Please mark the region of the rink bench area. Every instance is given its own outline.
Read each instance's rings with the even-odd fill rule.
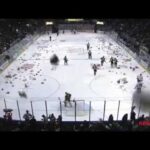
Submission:
[[[107,121],[91,121],[93,122],[85,121],[76,121],[78,122],[72,121],[64,121],[59,124],[60,125],[52,124],[52,122],[48,122],[46,125],[44,122],[40,121],[31,122],[19,121],[15,120],[9,121],[2,118],[0,118],[0,131],[8,131],[13,132],[26,131],[35,132],[39,131],[64,132],[87,132],[93,132],[91,131],[101,132],[106,131],[104,132],[118,131],[122,132],[127,131],[147,131],[145,132],[150,131],[150,126],[142,126],[138,125],[140,121],[140,120],[136,119],[134,123],[129,120],[125,121],[127,122],[119,121],[115,121],[111,122]]]

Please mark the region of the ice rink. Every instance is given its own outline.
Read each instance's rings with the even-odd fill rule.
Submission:
[[[74,34],[70,32],[64,34],[60,33],[60,35],[52,34],[52,41],[49,40],[49,34],[42,35],[35,41],[12,63],[1,73],[0,78],[0,115],[3,116],[3,110],[5,107],[4,99],[5,99],[7,107],[13,109],[13,119],[19,119],[17,103],[17,99],[19,104],[21,119],[27,108],[31,113],[31,105],[33,108],[33,113],[37,120],[40,120],[42,114],[46,114],[46,103],[48,114],[54,113],[57,117],[60,113],[60,104],[62,110],[63,120],[69,121],[74,120],[75,109],[75,105],[72,101],[72,107],[65,107],[63,102],[66,91],[72,94],[72,99],[77,100],[77,120],[88,120],[89,118],[90,100],[91,102],[91,120],[98,120],[103,117],[104,105],[105,104],[105,119],[108,119],[109,115],[113,114],[115,119],[117,118],[118,106],[120,100],[119,114],[118,119],[121,119],[124,114],[126,113],[130,114],[133,96],[135,92],[135,87],[137,82],[136,77],[142,72],[144,80],[143,90],[150,91],[150,77],[148,72],[137,63],[127,51],[108,36],[102,33],[78,33]],[[95,77],[91,65],[95,63],[100,65],[100,58],[105,55],[106,61],[100,68]],[[60,62],[56,69],[57,70],[52,70],[52,66],[50,63],[50,58],[54,53],[60,58]],[[118,68],[111,68],[109,60],[111,56],[118,58]],[[90,45],[90,48],[92,52],[92,60],[88,60],[88,53],[86,45],[89,41]],[[27,98],[21,98],[18,93],[19,91],[23,91],[27,94]],[[68,59],[68,65],[64,65],[63,57],[66,55]],[[141,114],[144,113],[149,116],[149,111],[141,109]],[[116,83],[119,80],[125,79],[128,83]],[[136,108],[137,113],[140,108]],[[106,99],[106,104],[104,102]]]

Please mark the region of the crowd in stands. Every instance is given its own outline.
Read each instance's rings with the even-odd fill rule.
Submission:
[[[89,30],[94,30],[94,25],[92,24],[86,24],[86,26],[83,24],[77,24],[79,25],[73,24],[60,24],[59,26],[59,30],[71,30],[84,31],[89,31],[87,30],[91,31]]]
[[[150,19],[110,19],[106,20],[106,25],[109,30],[113,30],[117,32],[120,38],[124,40],[126,43],[126,45],[134,51],[138,53],[141,45],[147,47],[149,50],[149,55],[150,53],[150,39],[149,34],[150,36],[150,29],[149,31],[150,25]]]
[[[35,32],[33,31],[36,31],[38,27],[42,26],[41,25],[40,21],[31,19],[0,19],[0,54],[4,52],[5,51],[10,48],[14,41],[23,39],[26,35],[27,34],[31,34]]]
[[[112,114],[111,113],[107,121],[103,121],[102,119],[99,119],[99,121],[86,121],[86,120],[82,122],[80,121],[72,121],[68,122],[66,121],[62,121],[62,116],[60,115],[56,118],[53,113],[48,116],[45,116],[44,113],[41,117],[41,121],[37,121],[33,115],[27,110],[25,114],[23,116],[24,120],[22,121],[17,121],[12,119],[12,114],[11,110],[7,111],[5,111],[4,117],[0,119],[0,131],[48,131],[58,132],[63,131],[68,131],[77,132],[82,131],[80,132],[89,131],[89,132],[96,131],[118,131],[122,132],[127,131],[149,131],[150,129],[150,117],[146,117],[143,115],[139,117],[136,117],[136,113],[134,111],[134,106],[131,111],[130,117],[129,119],[128,114],[124,114],[122,118],[122,120],[114,120],[114,118]],[[144,125],[143,121],[148,121],[146,122],[149,123]]]
[[[107,30],[112,31],[110,30],[116,31],[121,38],[125,40],[129,47],[138,52],[140,45],[144,45],[150,49],[150,36],[149,38],[150,30],[149,31],[150,23],[150,19],[105,19],[104,22],[105,22],[104,26],[97,26],[97,29],[103,30]],[[21,39],[26,36],[25,35],[30,33],[31,34],[36,30],[45,25],[46,24],[44,24],[46,20],[30,19],[0,19],[0,55],[3,51],[7,50],[16,39]],[[73,26],[81,28],[84,28],[85,26],[81,24],[82,25],[78,26],[71,24],[67,24],[68,27],[73,27]],[[94,25],[92,21],[88,21],[87,28],[92,28],[90,27]],[[61,24],[58,26],[62,27],[65,26],[64,21],[60,21]],[[59,21],[54,20],[57,25]]]

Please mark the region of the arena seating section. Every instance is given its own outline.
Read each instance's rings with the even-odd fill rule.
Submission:
[[[36,32],[37,27],[41,26],[41,25],[40,21],[36,20],[26,19],[0,19],[0,54],[2,53],[10,47],[15,40],[19,39],[19,40],[23,39],[26,35],[27,34],[32,34],[35,30]]]
[[[148,19],[119,19],[115,20],[111,19],[107,21],[108,26],[110,23],[111,25],[112,26],[108,29],[112,29],[116,31],[122,39],[126,41],[128,45],[127,46],[133,50],[138,51],[139,51],[139,46],[142,45],[146,46],[149,50],[149,55],[150,53],[150,39],[149,35],[150,33],[149,29],[150,25],[150,20]]]
[[[42,121],[36,121],[36,119],[34,118],[29,121],[20,121],[8,120],[4,118],[0,118],[0,131],[51,131],[55,132],[66,131],[71,131],[75,132],[84,131],[82,132],[87,131],[91,132],[96,131],[103,131],[107,132],[112,131],[119,131],[123,132],[128,131],[148,131],[150,130],[150,126],[141,126],[140,127],[139,122],[144,121],[150,121],[150,117],[146,117],[142,116],[137,119],[133,120],[127,119],[125,114],[122,119],[121,121],[115,121],[109,118],[109,120],[108,121],[104,121],[100,120],[95,122],[91,122],[87,121],[86,120],[82,122],[76,121],[72,122],[60,121],[58,123],[57,119],[54,121],[50,121],[46,122]]]

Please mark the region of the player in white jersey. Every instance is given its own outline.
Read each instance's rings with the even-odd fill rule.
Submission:
[[[142,86],[143,86],[142,82],[138,82],[135,88],[136,88],[138,93],[141,93]]]
[[[137,82],[143,82],[143,78],[142,74],[141,74],[137,76]]]

